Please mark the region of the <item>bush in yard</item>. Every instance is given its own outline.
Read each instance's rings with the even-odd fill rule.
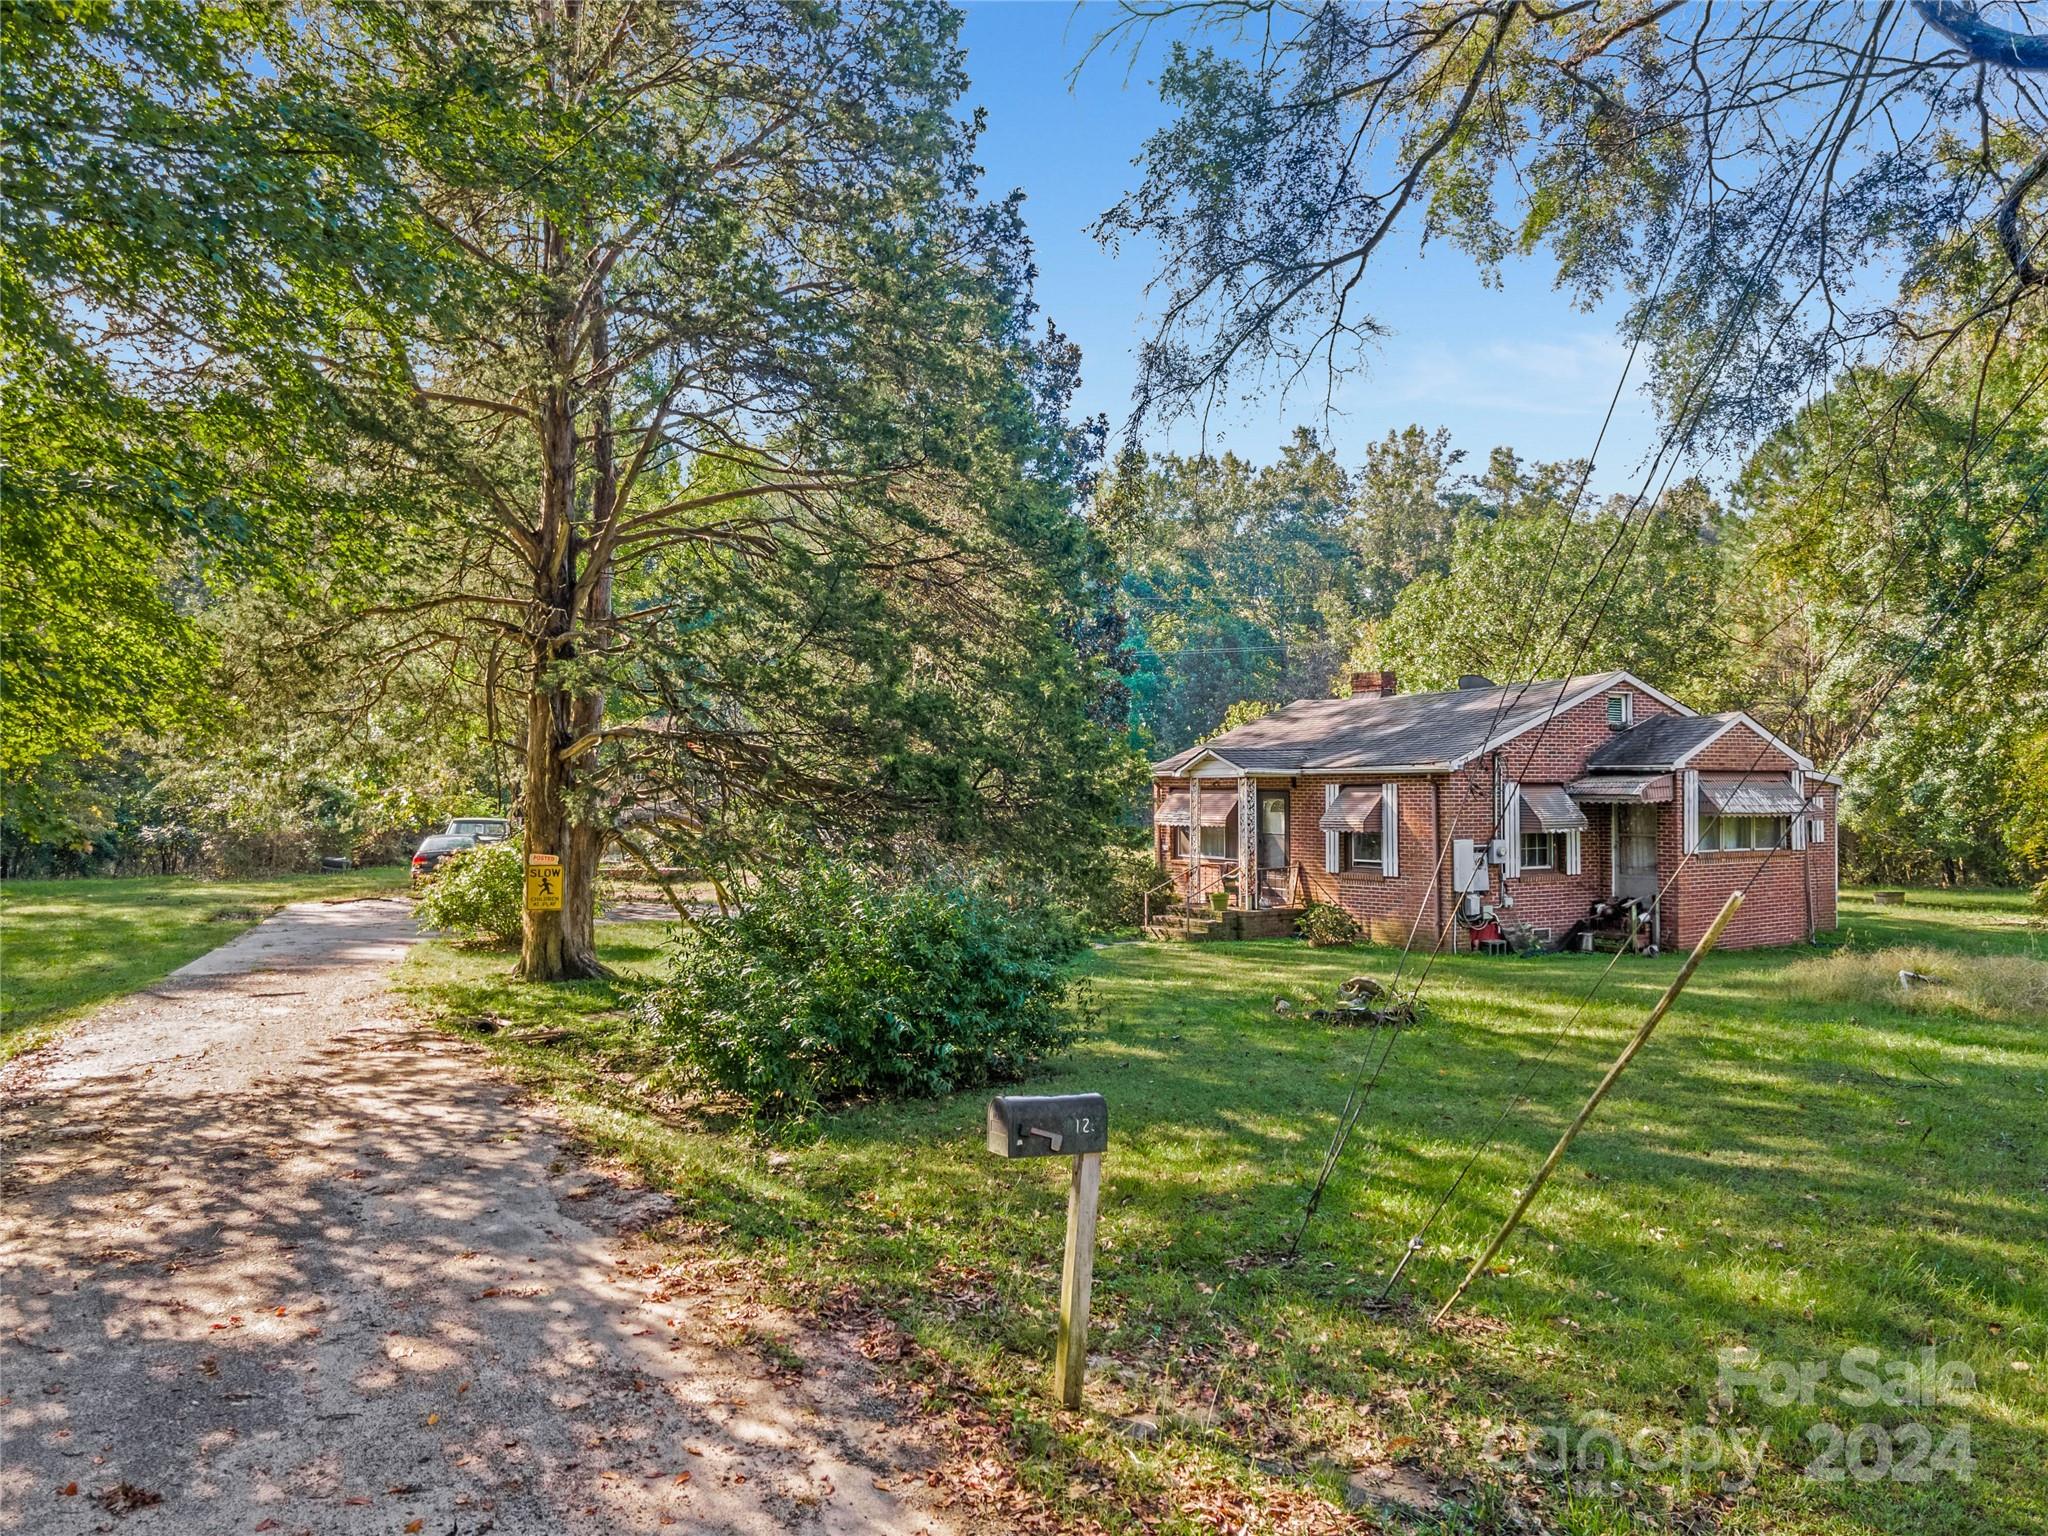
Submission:
[[[1078,921],[1091,933],[1109,933],[1136,929],[1144,912],[1146,892],[1164,882],[1148,848],[1112,846],[1101,850],[1083,875],[1065,883],[1063,893]],[[1154,909],[1162,905],[1162,897],[1154,896]]]
[[[652,1022],[680,1068],[703,1082],[743,1097],[763,1120],[804,1117],[823,1105],[858,1096],[928,1096],[1017,1076],[1032,1062],[1067,1043],[1073,1031],[1064,964],[1080,945],[1073,923],[1045,906],[1002,902],[977,883],[943,879],[895,882],[860,867],[817,863],[769,880],[731,917],[712,919],[684,932],[671,980],[647,1000]]]
[[[423,927],[460,933],[474,940],[498,943],[512,943],[520,936],[524,895],[524,877],[521,844],[514,839],[455,853],[440,863],[416,902],[415,912]]]
[[[1332,947],[1357,943],[1365,936],[1358,922],[1343,908],[1332,903],[1312,902],[1305,907],[1297,920],[1297,933],[1313,947]]]

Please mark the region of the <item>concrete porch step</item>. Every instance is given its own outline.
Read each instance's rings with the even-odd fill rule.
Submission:
[[[1213,913],[1189,917],[1178,911],[1166,915],[1145,928],[1148,937],[1166,941],[1214,942],[1293,936],[1299,909],[1287,908],[1253,911],[1229,910],[1219,915]]]

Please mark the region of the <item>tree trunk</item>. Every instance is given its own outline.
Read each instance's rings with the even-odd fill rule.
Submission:
[[[574,611],[575,411],[566,379],[567,343],[557,348],[562,374],[541,400],[537,415],[542,461],[539,557],[533,565],[537,631],[532,649],[523,799],[526,854],[554,854],[562,860],[564,905],[558,912],[523,911],[519,977],[530,982],[588,978],[604,974],[595,954],[592,903],[595,857],[587,839],[571,835],[570,816],[573,765],[563,760],[564,749],[573,741],[577,701],[555,676],[555,664],[574,658],[578,616]]]
[[[608,315],[601,289],[592,304],[589,338],[592,373],[600,379],[589,400],[590,497],[588,535],[579,532],[572,540],[571,620],[577,644],[594,648],[604,646],[612,613],[612,583],[609,557],[598,568],[582,569],[591,545],[610,523],[617,509],[618,477],[608,366],[610,359]],[[586,957],[591,974],[609,974],[597,959],[595,938],[596,880],[613,808],[594,795],[575,796],[567,832],[563,917],[566,943]],[[576,695],[570,706],[570,740],[580,742],[603,728],[605,696],[601,686]],[[597,765],[598,753],[592,748],[568,764],[572,774]]]

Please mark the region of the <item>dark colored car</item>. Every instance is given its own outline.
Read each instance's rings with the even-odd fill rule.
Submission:
[[[479,841],[475,836],[466,834],[454,835],[443,833],[427,836],[411,859],[411,873],[415,881],[421,880],[432,873],[449,855],[476,847]]]

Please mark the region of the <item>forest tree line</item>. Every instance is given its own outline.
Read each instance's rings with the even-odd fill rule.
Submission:
[[[2048,629],[2041,602],[2048,548],[2010,533],[2031,518],[2048,457],[2048,420],[2018,385],[2019,368],[1996,386],[2022,401],[2011,426],[1989,444],[1971,442],[1967,409],[1924,391],[1903,404],[1899,429],[1865,442],[1866,401],[1811,407],[1750,457],[1723,492],[1692,479],[1645,498],[1584,496],[1585,465],[1527,463],[1504,447],[1474,466],[1438,431],[1409,426],[1347,458],[1305,430],[1264,467],[1233,457],[1128,456],[1105,481],[1094,515],[1119,569],[1132,739],[1159,758],[1291,699],[1346,691],[1353,670],[1394,670],[1402,692],[1446,688],[1473,672],[1503,683],[1623,667],[1702,712],[1739,708],[1845,779],[1845,875],[1895,881],[2033,883],[2048,872]],[[1956,598],[1972,562],[1994,549],[1996,576]],[[1969,497],[1957,494],[1957,467],[1971,453],[1982,476]],[[1896,380],[1847,380],[1845,392],[1897,390]]]

